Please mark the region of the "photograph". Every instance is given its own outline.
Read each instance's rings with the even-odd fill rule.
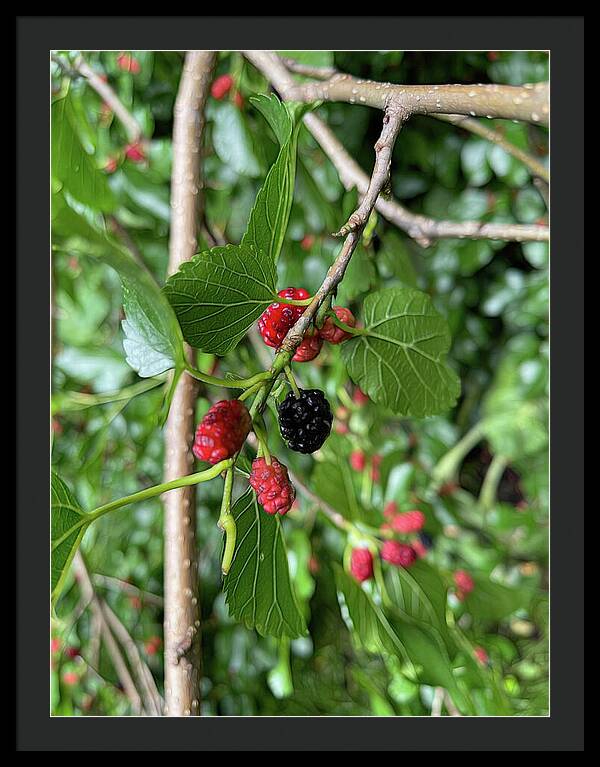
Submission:
[[[33,217],[28,226],[50,229],[48,266],[50,359],[49,404],[49,501],[38,530],[50,548],[46,610],[49,683],[48,718],[233,717],[550,718],[550,569],[562,546],[551,546],[549,400],[550,105],[552,50],[432,50],[46,50],[49,124],[50,222]]]

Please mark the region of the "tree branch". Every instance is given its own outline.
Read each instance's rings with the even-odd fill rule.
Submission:
[[[548,83],[526,84],[522,86],[491,84],[400,85],[359,79],[347,74],[337,73],[325,81],[289,84],[284,97],[290,100],[310,102],[320,101],[356,103],[385,110],[391,99],[402,105],[409,117],[413,115],[455,114],[476,117],[515,119],[547,126],[549,117]],[[246,53],[255,54],[260,52],[251,51]]]
[[[172,716],[200,715],[200,652],[197,549],[195,535],[195,490],[191,487],[174,491],[165,496],[164,559],[164,589],[165,611],[164,634],[165,656],[165,714]],[[201,142],[204,125],[204,108],[209,89],[215,58],[214,52],[196,51],[187,53],[174,110],[173,155],[171,193],[172,219],[169,246],[169,274],[173,273],[196,253],[198,201],[201,184],[199,163]],[[165,481],[189,474],[193,466],[192,444],[195,422],[196,382],[184,372],[176,388],[165,430]]]
[[[446,238],[491,239],[511,241],[549,241],[549,227],[534,225],[483,223],[474,221],[459,222],[435,219],[410,212],[394,199],[385,199],[380,194],[374,207],[389,221],[404,231],[423,247],[430,245],[432,240]],[[356,187],[360,195],[365,195],[369,186],[369,178],[355,161],[347,152],[330,128],[315,113],[309,113],[304,118],[304,123],[336,168],[345,188],[350,189]],[[275,53],[267,51],[245,51],[244,55],[266,76],[284,98],[295,85],[293,78]]]
[[[143,133],[142,129],[139,123],[122,103],[115,92],[109,84],[102,79],[98,73],[80,56],[76,61],[74,65],[74,69],[87,79],[90,85],[110,108],[122,124],[131,142],[139,141],[142,137]]]
[[[111,661],[125,693],[131,704],[133,714],[138,715],[142,713],[142,706],[141,699],[131,675],[105,617],[100,600],[96,594],[87,570],[81,551],[77,551],[73,560],[74,573],[83,597],[89,604],[95,620],[99,626],[100,632]]]
[[[500,146],[503,150],[517,159],[527,167],[533,175],[549,183],[549,174],[547,168],[541,163],[529,154],[505,139],[501,132],[487,127],[477,120],[470,117],[466,117],[462,115],[433,115],[436,119],[443,121],[464,129],[468,131]]]

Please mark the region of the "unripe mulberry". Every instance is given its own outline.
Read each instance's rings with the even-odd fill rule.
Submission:
[[[388,540],[383,543],[381,554],[382,559],[396,566],[407,568],[411,566],[416,560],[416,553],[410,545],[404,544],[394,540]]]
[[[371,551],[366,548],[354,548],[351,553],[350,569],[351,573],[357,581],[362,582],[368,580],[373,577],[373,557]]]
[[[273,515],[277,513],[283,515],[288,512],[295,500],[295,490],[289,478],[287,467],[280,463],[276,458],[272,458],[269,465],[263,457],[253,460],[249,483],[256,493],[258,502],[268,514]]]
[[[240,450],[252,426],[250,415],[244,403],[237,400],[221,400],[211,407],[198,426],[193,447],[193,453],[200,460],[214,464],[231,457]]]
[[[331,317],[327,317],[324,322],[320,332],[322,338],[332,344],[338,344],[352,337],[352,334],[340,328],[336,325]],[[336,306],[333,310],[337,318],[346,325],[353,327],[356,325],[356,320],[350,310],[344,307]]]
[[[258,320],[258,329],[265,343],[270,347],[279,348],[287,333],[303,313],[306,307],[275,302],[265,310]],[[279,291],[278,295],[283,298],[298,300],[309,298],[310,294],[303,288],[290,287]]]

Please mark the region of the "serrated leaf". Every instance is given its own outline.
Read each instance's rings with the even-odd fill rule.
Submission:
[[[224,593],[231,616],[251,628],[255,628],[260,634],[278,637],[286,636],[293,639],[306,634],[306,625],[298,606],[290,579],[287,556],[280,519],[276,516],[269,516],[258,506],[254,492],[249,489],[233,506],[232,511],[237,527],[237,541],[232,563],[229,572],[224,579]]]
[[[114,208],[115,201],[104,174],[96,167],[92,158],[85,150],[76,129],[77,121],[81,117],[75,114],[69,94],[63,98],[56,100],[51,107],[52,154],[51,161],[52,176],[74,197],[82,203],[90,206],[96,210],[109,211]]]
[[[286,105],[286,109],[292,109],[293,118],[297,121],[294,126],[290,115],[290,128],[285,130],[289,137],[281,147],[277,159],[269,171],[264,184],[258,194],[248,222],[247,228],[240,245],[253,248],[258,252],[264,252],[273,264],[277,263],[286,231],[293,198],[296,167],[297,138],[301,117],[309,107],[305,104],[295,108]],[[277,111],[278,132],[283,135],[283,120],[280,110]],[[268,112],[273,120],[276,107],[271,106]]]
[[[439,574],[426,562],[418,561],[409,569],[393,567],[386,568],[386,582],[390,596],[398,608],[413,619],[429,624],[438,631],[445,641],[449,641],[449,632],[445,617],[447,594],[447,588]]]
[[[247,245],[215,247],[195,256],[166,281],[164,292],[175,312],[185,339],[193,346],[207,352],[223,355],[232,350],[269,304],[277,300],[275,264],[268,255]]]
[[[56,473],[52,471],[51,478],[51,595],[53,605],[60,594],[71,563],[76,551],[87,528],[86,515],[65,482]]]
[[[255,96],[251,96],[249,100],[252,105],[256,107],[267,121],[272,129],[281,147],[289,140],[291,135],[293,126],[289,112],[275,94],[266,95],[260,94]]]
[[[360,645],[370,652],[378,654],[389,654],[413,665],[416,674],[422,683],[442,686],[450,691],[459,707],[464,710],[466,705],[453,676],[451,663],[443,645],[434,637],[427,626],[416,622],[403,620],[397,615],[388,615],[366,592],[359,584],[338,565],[335,565],[335,575],[338,591],[342,596],[341,604],[342,613],[346,620],[350,619],[351,630]]]
[[[342,355],[351,378],[373,401],[387,407],[402,416],[424,417],[443,413],[454,405],[460,392],[459,378],[444,362],[451,341],[447,321],[437,312],[426,294],[410,288],[390,288],[373,293],[366,298],[363,306],[365,334],[356,336],[342,345]]]

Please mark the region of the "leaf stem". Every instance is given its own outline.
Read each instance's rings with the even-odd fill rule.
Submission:
[[[337,317],[333,311],[329,311],[326,316],[332,319],[333,323],[338,327],[348,333],[352,335],[369,335],[369,331],[365,328],[359,328],[348,325],[342,321]]]
[[[252,387],[256,384],[265,381],[271,377],[271,371],[265,371],[245,379],[224,379],[216,377],[203,373],[187,363],[185,367],[186,372],[196,379],[206,384],[228,388],[246,389]]]

